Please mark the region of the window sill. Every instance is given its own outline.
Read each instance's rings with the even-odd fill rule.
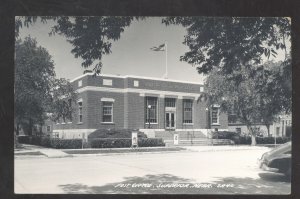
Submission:
[[[220,126],[220,124],[218,123],[213,123],[210,125],[215,126]]]
[[[183,125],[194,125],[194,123],[183,123]]]
[[[83,124],[83,122],[78,122],[77,125],[79,125]]]
[[[101,124],[116,124],[113,122],[101,122]]]
[[[68,124],[72,124],[72,122],[68,122]]]
[[[152,124],[159,124],[157,123],[150,123],[150,126]],[[149,124],[149,123],[145,123],[145,124]]]

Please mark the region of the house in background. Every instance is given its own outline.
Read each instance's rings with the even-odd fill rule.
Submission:
[[[271,125],[270,126],[269,131],[270,129],[270,136],[273,137],[290,137],[292,134],[292,119],[291,115],[287,115],[283,114],[278,116],[276,121]],[[249,134],[249,132],[246,125],[237,121],[234,116],[235,115],[229,115],[228,131],[234,131],[243,135],[245,135]],[[268,135],[268,131],[266,126],[262,123],[256,123],[255,122],[254,127],[259,136],[267,137]]]
[[[221,113],[218,106],[213,106],[208,110],[206,100],[201,100],[201,97],[204,92],[204,88],[202,84],[192,82],[167,79],[132,76],[104,75],[103,74],[95,76],[93,73],[86,73],[70,81],[78,93],[78,100],[72,103],[75,107],[76,111],[71,120],[65,121],[61,121],[53,125],[52,134],[64,139],[81,138],[87,138],[88,135],[98,129],[138,129],[146,133],[150,137],[157,137],[158,134],[163,135],[172,132],[193,132],[193,135],[197,133],[206,136],[209,129],[218,130],[228,130],[228,125],[227,114]]]

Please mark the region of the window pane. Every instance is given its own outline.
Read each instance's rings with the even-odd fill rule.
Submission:
[[[190,123],[194,122],[192,120],[192,112],[193,112],[192,108],[193,104],[192,100],[184,100],[183,103],[183,122],[186,123]]]
[[[218,119],[219,115],[219,109],[215,107],[213,107],[212,110],[212,123],[218,124],[219,123]]]
[[[113,109],[113,103],[111,102],[102,102],[102,122],[114,122],[112,121]]]
[[[145,105],[147,106],[145,106],[146,112],[145,110],[146,116],[145,114],[146,121],[144,122],[157,123],[157,98],[155,97],[146,97],[146,101]],[[149,110],[148,106],[151,105],[151,107]]]
[[[175,99],[173,98],[166,98],[165,101],[165,107],[175,107]]]

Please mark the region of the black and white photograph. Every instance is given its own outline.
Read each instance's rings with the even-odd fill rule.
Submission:
[[[292,48],[291,17],[248,17],[156,16],[15,16],[14,89],[14,194],[122,194],[247,195],[291,195],[292,161]]]

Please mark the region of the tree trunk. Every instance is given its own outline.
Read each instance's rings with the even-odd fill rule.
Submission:
[[[250,127],[252,126],[247,126],[249,133],[250,131],[251,137],[251,146],[255,146],[256,144],[256,136],[252,128]]]
[[[28,135],[31,136],[32,136],[33,126],[32,119],[29,119],[29,128]]]
[[[268,134],[268,137],[270,137],[270,125],[266,125]]]

